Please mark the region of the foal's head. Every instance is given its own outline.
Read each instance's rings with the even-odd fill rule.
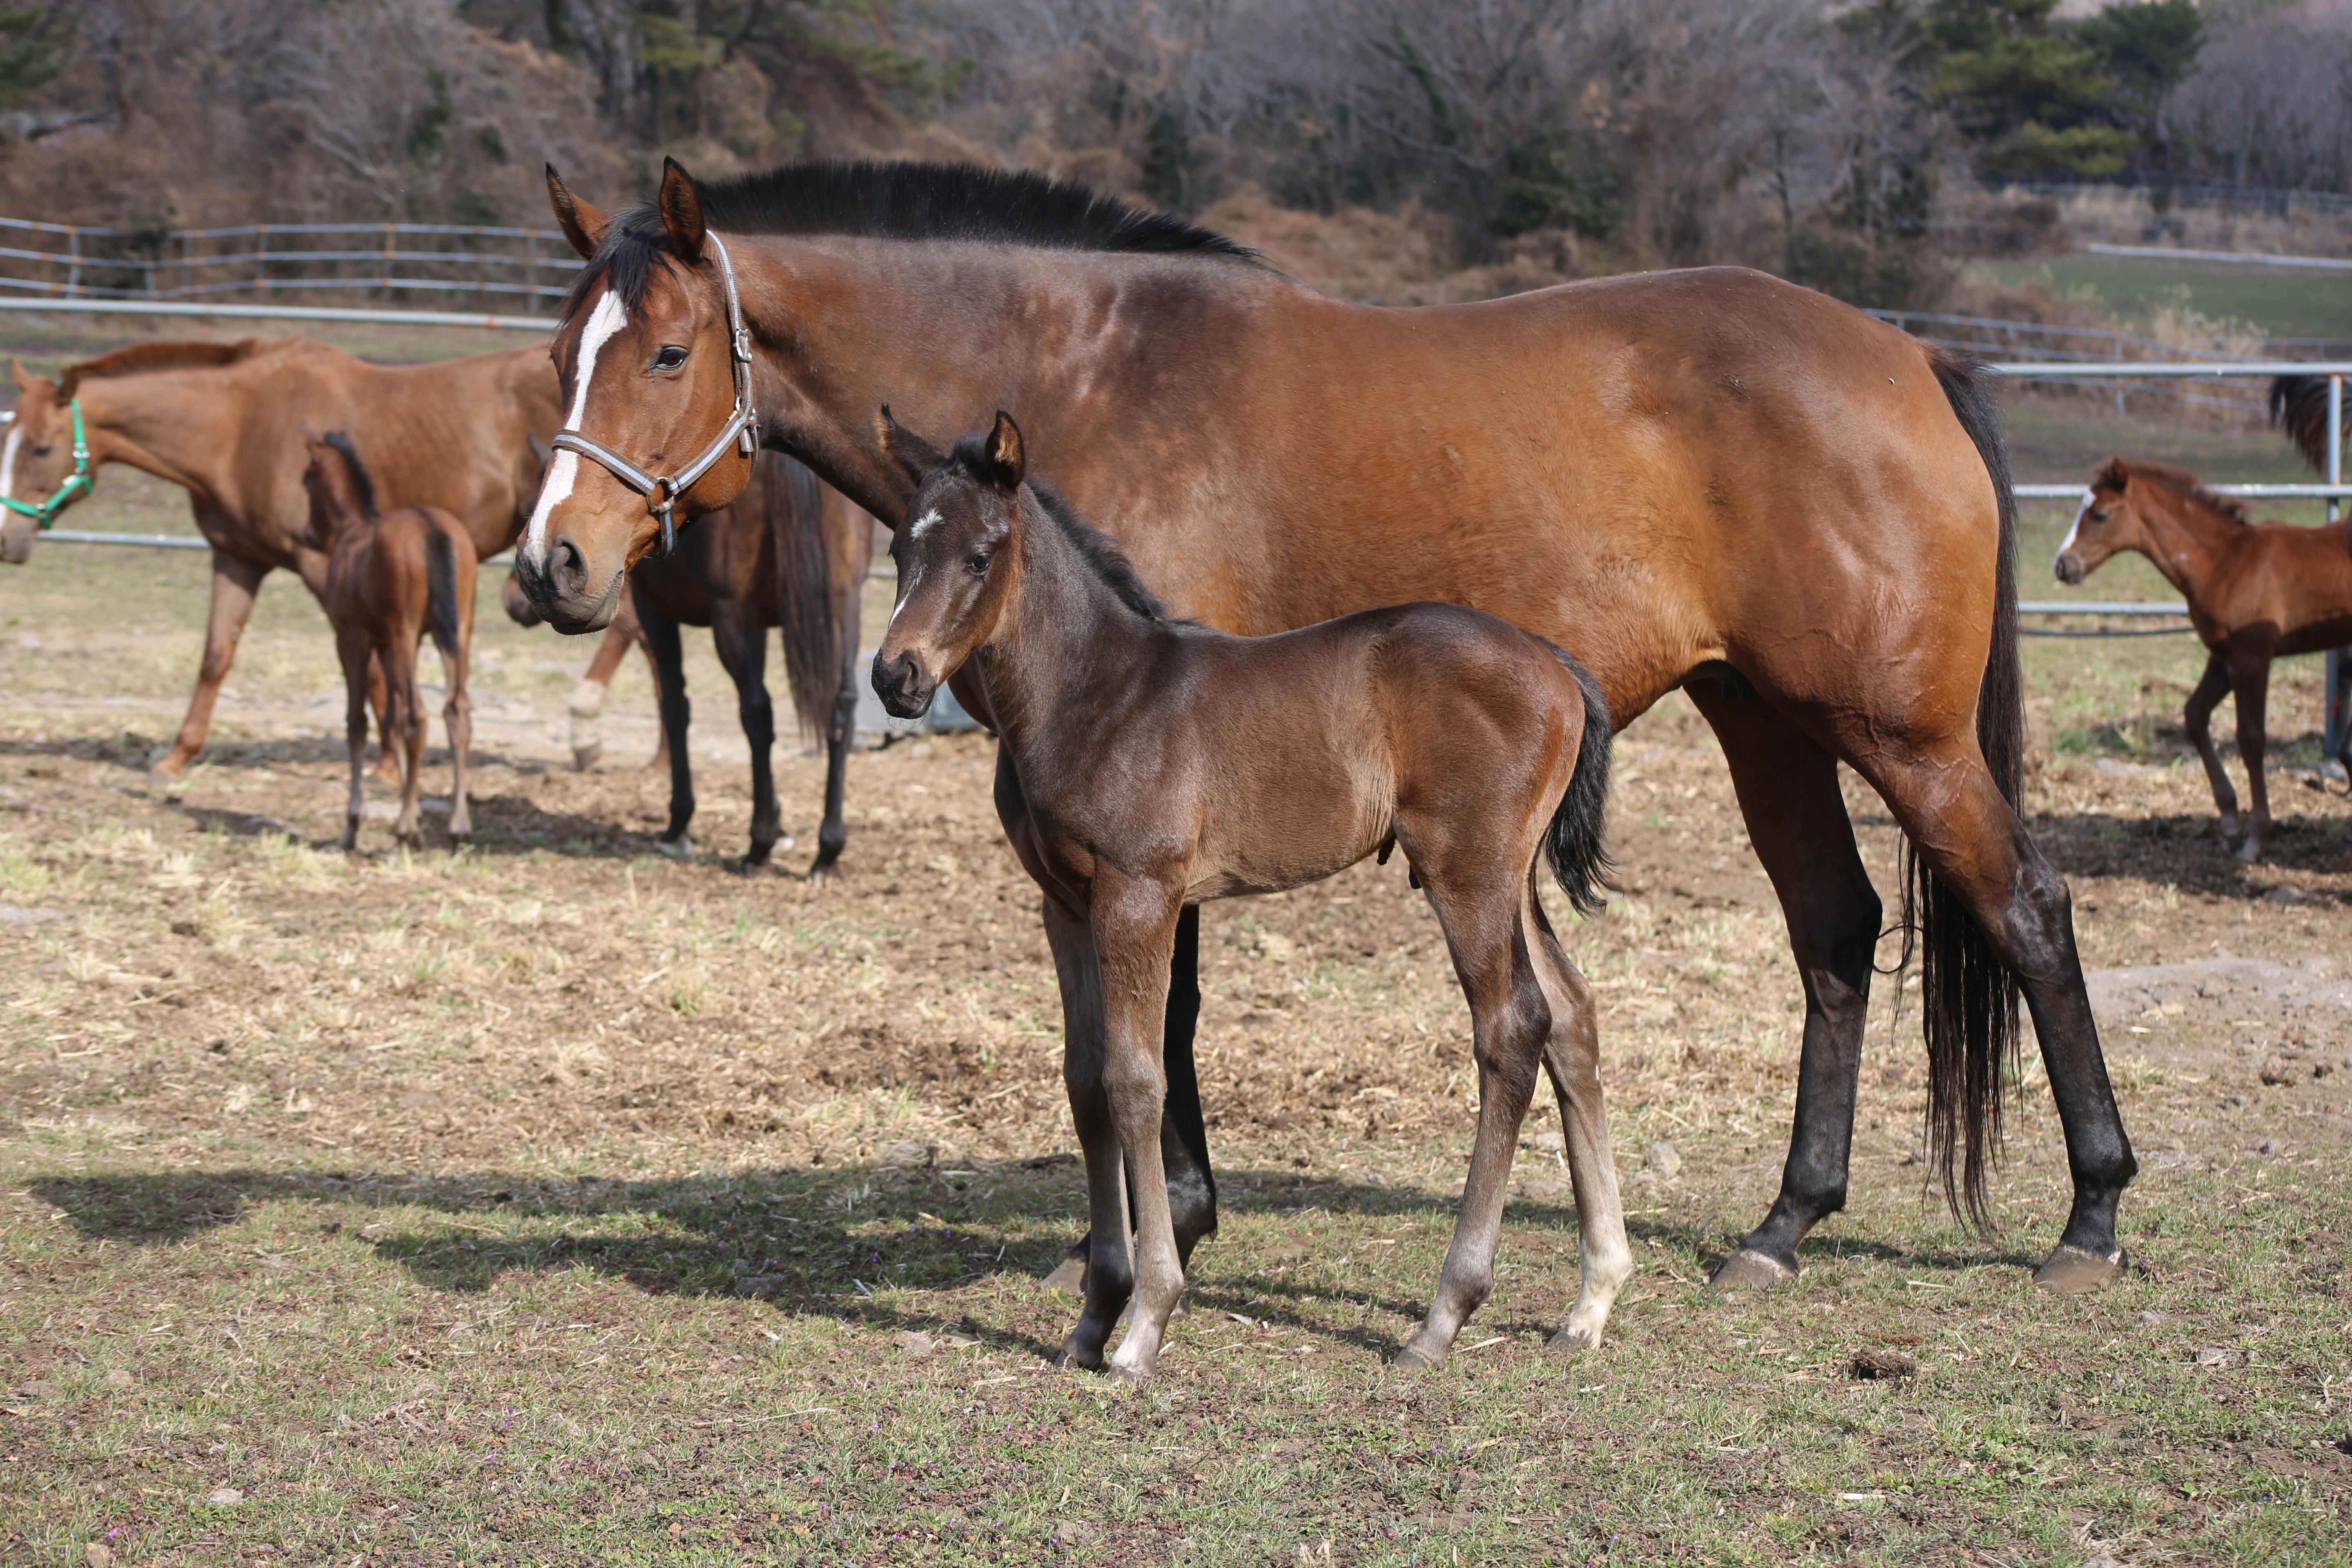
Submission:
[[[309,463],[303,479],[311,510],[305,541],[319,550],[331,551],[343,530],[379,515],[373,479],[347,431],[336,430],[321,437],[308,437]]]
[[[879,416],[883,446],[918,485],[906,521],[894,534],[890,551],[898,576],[896,607],[872,670],[875,688],[889,712],[903,719],[925,711],[938,686],[992,637],[1018,576],[1018,542],[1025,462],[1021,433],[1010,416],[1000,411],[987,435],[964,437],[947,458],[896,422],[886,406]]]
[[[2218,521],[2242,524],[2250,520],[2242,503],[2205,489],[2194,474],[2173,464],[2110,458],[2094,473],[2070,531],[2060,546],[2053,565],[2060,581],[2077,585],[2092,572],[2116,554],[2132,550],[2152,554],[2154,541],[2145,514],[2151,509],[2184,521],[2197,511],[2210,513]]]

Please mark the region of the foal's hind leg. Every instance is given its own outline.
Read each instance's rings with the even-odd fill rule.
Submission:
[[[2265,772],[2267,687],[2272,659],[2268,648],[2232,649],[2229,661],[2235,699],[2241,759],[2248,773],[2249,815],[2246,837],[2237,855],[2241,862],[2256,862],[2266,848],[2272,827]]]
[[[346,851],[354,850],[365,807],[366,747],[370,719],[368,674],[372,651],[365,632],[354,626],[336,627],[337,648],[347,686],[346,728],[351,779],[345,831],[340,847]]]
[[[381,651],[390,713],[385,749],[398,745],[401,763],[401,807],[394,827],[395,837],[404,844],[421,844],[418,805],[426,727],[417,674],[416,647],[398,636]]]
[[[1519,879],[1519,897],[1505,904],[1487,890],[1496,879],[1490,866],[1463,881],[1486,886],[1470,893],[1416,858],[1447,938],[1473,1017],[1474,1054],[1479,1069],[1480,1106],[1477,1131],[1454,1234],[1432,1305],[1423,1325],[1407,1340],[1395,1359],[1401,1368],[1442,1366],[1467,1318],[1490,1294],[1510,1166],[1553,1020],[1531,957],[1524,872]]]
[[[1600,1079],[1597,1020],[1588,984],[1560,947],[1541,910],[1531,899],[1531,925],[1538,940],[1534,950],[1535,968],[1553,1019],[1544,1056],[1562,1111],[1579,1224],[1581,1275],[1579,1297],[1564,1325],[1550,1338],[1549,1349],[1574,1352],[1597,1345],[1619,1291],[1634,1269],[1625,1231],[1603,1089]]]
[[[453,768],[453,790],[448,831],[453,838],[467,838],[473,834],[467,783],[467,763],[470,744],[470,701],[467,690],[468,642],[461,640],[455,649],[443,652],[445,680],[447,690],[444,714]]]
[[[2221,699],[2231,690],[2230,667],[2220,653],[2213,653],[2199,683],[2187,700],[2184,710],[2184,729],[2205,768],[2225,838],[2235,837],[2239,830],[2237,795],[2211,738],[2210,716]]]

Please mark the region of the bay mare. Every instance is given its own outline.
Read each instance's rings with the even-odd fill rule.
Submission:
[[[2053,562],[2056,577],[2074,585],[2118,552],[2137,550],[2183,595],[2194,629],[2209,650],[2209,665],[2185,703],[2184,728],[2205,767],[2226,838],[2239,834],[2238,799],[2210,735],[2210,715],[2223,695],[2234,694],[2240,756],[2247,771],[2251,806],[2238,858],[2252,863],[2264,852],[2273,826],[2264,768],[2267,684],[2275,658],[2352,646],[2352,543],[2342,522],[2310,528],[2252,520],[2243,503],[2209,489],[2189,471],[2172,464],[2117,457],[2098,467]]]
[[[813,879],[835,877],[845,837],[845,767],[858,707],[859,599],[870,566],[873,519],[795,459],[773,451],[760,456],[752,480],[733,502],[679,529],[671,555],[649,554],[636,563],[612,624],[570,702],[575,759],[584,771],[602,752],[596,725],[610,682],[631,645],[643,646],[655,675],[663,743],[652,764],[667,767],[672,781],[669,820],[656,847],[673,858],[691,855],[690,826],[696,810],[687,739],[692,707],[686,689],[679,626],[709,626],[720,661],[737,689],[739,715],[751,752],[753,807],[750,844],[740,868],[748,875],[767,870],[775,847],[793,847],[783,830],[770,755],[776,728],[764,677],[768,630],[781,627],[790,690],[803,742],[828,748],[827,782]],[[527,597],[509,592],[509,615],[527,626],[540,618]]]
[[[1917,851],[1905,904],[1920,923],[1931,1134],[1949,1194],[1982,1216],[2021,985],[2065,1130],[2075,1198],[2042,1282],[2089,1289],[2125,1267],[2113,1217],[2136,1165],[2109,1084],[2082,977],[2065,884],[2032,845],[2016,808],[2024,745],[2016,647],[2012,503],[1991,390],[1972,365],[1835,301],[1759,273],[1727,268],[1601,279],[1465,306],[1386,310],[1324,298],[1219,236],[1044,178],[940,165],[803,164],[704,186],[670,163],[655,203],[609,218],[550,178],[552,205],[585,266],[554,343],[571,423],[614,454],[681,464],[724,435],[736,397],[719,237],[739,283],[761,431],[880,517],[901,516],[913,485],[884,450],[872,411],[887,402],[914,427],[966,429],[1000,405],[1019,407],[1062,492],[1110,532],[1173,614],[1253,636],[1421,598],[1475,606],[1553,639],[1591,670],[1620,724],[1681,686],[1720,738],[1753,842],[1782,900],[1806,1001],[1794,1132],[1778,1200],[1716,1278],[1757,1286],[1790,1277],[1804,1233],[1844,1203],[1856,1084],[1881,904],[1857,855],[1835,768],[1843,759],[1875,787]],[[646,500],[598,464],[559,451],[517,555],[524,584],[559,628],[595,626],[659,526]],[[1164,1146],[1181,1248],[1214,1227],[1214,1203],[1193,1073],[1198,915],[1179,922],[1167,1019],[1170,1113]],[[688,512],[726,504],[750,467],[730,448],[683,495]],[[1017,839],[1027,809],[1000,759],[999,809]]]
[[[157,770],[177,777],[202,750],[216,699],[262,581],[272,570],[293,570],[316,596],[324,593],[327,555],[306,538],[310,510],[304,486],[310,435],[347,429],[362,450],[386,508],[437,507],[458,518],[484,558],[513,543],[538,483],[541,462],[530,442],[551,438],[560,418],[556,385],[541,348],[521,348],[412,366],[378,366],[307,339],[278,339],[230,343],[146,342],[66,368],[56,380],[32,378],[12,363],[19,395],[16,421],[0,449],[0,492],[36,504],[51,495],[70,471],[70,404],[79,401],[93,473],[108,463],[127,463],[186,489],[196,526],[213,548],[211,601],[205,651],[185,720]],[[11,510],[0,529],[0,559],[23,563],[36,536],[34,520]]]
[[[1025,443],[1007,414],[945,458],[885,412],[886,444],[918,486],[893,544],[898,600],[872,675],[886,708],[903,719],[925,712],[944,676],[972,669],[999,724],[1000,755],[1030,808],[1013,848],[1040,889],[1064,1005],[1066,1085],[1085,1155],[1092,1229],[1084,1313],[1063,1348],[1064,1363],[1099,1368],[1108,1336],[1131,1297],[1135,1314],[1111,1370],[1133,1381],[1150,1376],[1183,1282],[1160,1153],[1165,994],[1181,912],[1206,899],[1287,890],[1400,849],[1439,920],[1472,1019],[1480,1089],[1478,1125],[1456,1229],[1429,1313],[1398,1357],[1405,1366],[1442,1365],[1468,1315],[1490,1295],[1510,1165],[1540,1065],[1549,1067],[1562,1107],[1583,1246],[1580,1297],[1552,1343],[1575,1350],[1597,1343],[1616,1292],[1632,1271],[1603,1103],[1592,995],[1548,925],[1538,891],[1543,858],[1580,914],[1598,910],[1612,727],[1597,687],[1557,646],[1472,609],[1429,602],[1369,610],[1286,633],[1248,639],[1169,619],[1115,548],[1048,489],[1028,484]]]

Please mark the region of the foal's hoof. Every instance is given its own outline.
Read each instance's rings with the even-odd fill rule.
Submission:
[[[1041,1280],[1038,1288],[1041,1292],[1062,1292],[1073,1295],[1083,1295],[1087,1261],[1079,1256],[1067,1257]]]
[[[1447,1358],[1445,1349],[1426,1349],[1410,1341],[1398,1351],[1391,1364],[1398,1371],[1409,1373],[1437,1370],[1443,1367]]]
[[[2235,857],[2241,863],[2249,865],[2259,862],[2266,846],[2250,836],[2240,847]]]
[[[1569,1355],[1578,1354],[1593,1348],[1599,1342],[1599,1334],[1592,1330],[1580,1326],[1564,1326],[1549,1337],[1546,1344],[1547,1353]]]
[[[1055,1363],[1057,1369],[1101,1372],[1105,1363],[1101,1349],[1083,1342],[1076,1334],[1066,1340]]]
[[[1718,1289],[1765,1289],[1795,1279],[1797,1270],[1759,1252],[1743,1247],[1729,1258],[1717,1269],[1709,1282]]]
[[[576,743],[572,746],[575,771],[584,773],[593,770],[600,760],[604,750],[602,740],[585,743]]]
[[[2034,1279],[2037,1287],[2063,1293],[2088,1293],[2101,1289],[2124,1274],[2129,1267],[2128,1254],[2120,1247],[2108,1258],[2070,1245],[2061,1244],[2036,1272]]]

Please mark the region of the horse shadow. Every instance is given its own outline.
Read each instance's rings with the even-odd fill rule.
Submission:
[[[318,1218],[313,1237],[354,1239],[430,1290],[461,1296],[484,1294],[504,1276],[587,1269],[655,1296],[753,1298],[780,1312],[876,1331],[936,1331],[943,1325],[939,1303],[903,1307],[884,1291],[942,1292],[1003,1277],[1035,1281],[1064,1258],[1066,1240],[1035,1225],[1039,1215],[1063,1214],[1071,1237],[1085,1226],[1083,1182],[1066,1165],[1037,1170],[1009,1163],[956,1173],[866,1166],[645,1180],[530,1177],[494,1169],[436,1178],[387,1177],[328,1168],[40,1176],[27,1185],[85,1239],[127,1247],[164,1247],[199,1237],[270,1205],[310,1204]],[[1345,1299],[1415,1321],[1427,1303],[1379,1279],[1335,1280],[1331,1260],[1291,1243],[1221,1264],[1213,1240],[1197,1260],[1188,1291],[1192,1312],[1224,1312],[1303,1330],[1307,1303]],[[1220,1204],[1228,1215],[1298,1216],[1311,1211],[1361,1219],[1452,1219],[1454,1195],[1350,1181],[1317,1181],[1286,1171],[1237,1169],[1221,1181]],[[1563,1287],[1573,1279],[1576,1217],[1572,1205],[1515,1197],[1507,1212],[1506,1260],[1544,1266]],[[1920,1271],[1956,1272],[1993,1262],[2032,1263],[1954,1247],[1907,1252],[1878,1242],[1812,1237],[1799,1249],[1808,1263],[1861,1257]],[[1639,1256],[1649,1244],[1710,1268],[1728,1248],[1705,1225],[1637,1218],[1627,1226]],[[1052,1361],[1059,1341],[964,1314],[947,1325]],[[1314,1331],[1384,1356],[1394,1349],[1390,1336],[1370,1325],[1328,1327]],[[1486,1326],[1501,1332],[1546,1329],[1524,1305]],[[982,1188],[988,1213],[950,1220],[931,1211],[961,1205]],[[667,1222],[659,1234],[635,1234],[612,1221],[655,1215]]]
[[[2134,879],[2223,900],[2249,902],[2277,897],[2277,885],[2246,874],[2249,868],[2235,858],[2234,846],[2221,837],[2217,816],[2210,814],[2174,814],[2142,816],[2085,811],[2035,814],[2027,824],[2036,845],[2054,867],[2070,877]],[[2352,816],[2291,810],[2299,803],[2279,790],[2273,798],[2277,816],[2259,869],[2336,876],[2352,868]],[[2293,901],[2326,904],[2352,902],[2352,891],[2300,886],[2291,890]]]

